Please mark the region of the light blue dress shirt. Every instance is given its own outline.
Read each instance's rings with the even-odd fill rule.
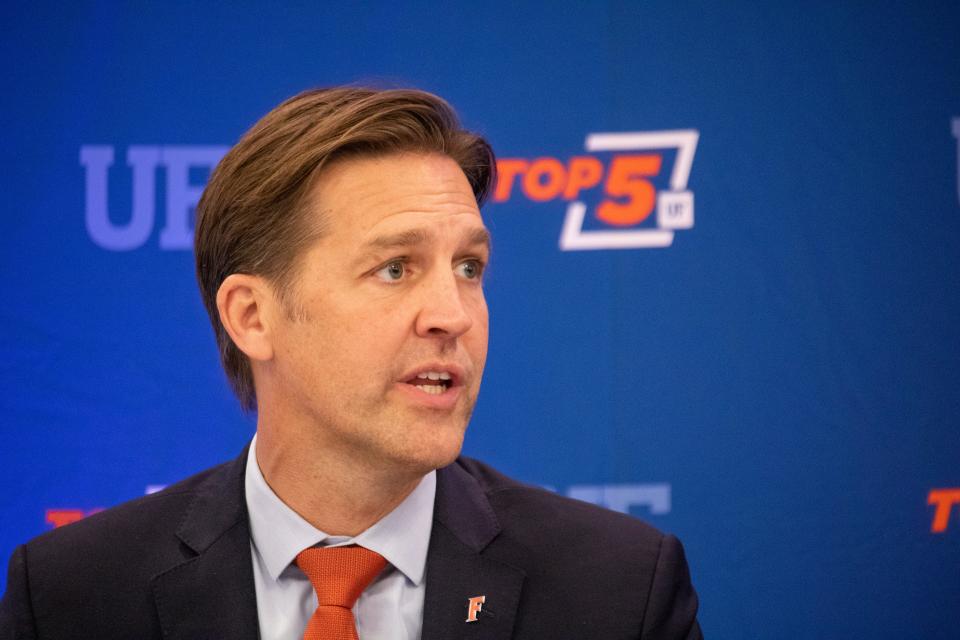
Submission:
[[[353,609],[360,640],[418,640],[421,634],[425,588],[425,566],[432,523],[436,484],[436,472],[428,473],[409,496],[389,514],[355,537],[331,536],[315,528],[284,503],[267,484],[256,461],[256,436],[250,445],[246,468],[245,491],[250,521],[252,560],[261,640],[299,640],[317,605],[315,593],[309,580],[293,562],[299,551],[312,546],[336,546],[356,544],[377,552],[387,560],[388,566],[361,595]]]

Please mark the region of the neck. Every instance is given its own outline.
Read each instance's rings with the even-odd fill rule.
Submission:
[[[371,464],[369,458],[318,438],[306,439],[289,435],[289,430],[274,429],[259,420],[257,433],[256,460],[266,482],[280,499],[313,526],[330,535],[356,536],[377,522],[399,505],[418,485],[425,473],[419,470],[387,469]]]

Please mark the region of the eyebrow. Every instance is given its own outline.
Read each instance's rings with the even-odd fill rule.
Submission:
[[[430,233],[426,229],[417,228],[396,233],[377,237],[368,242],[367,246],[378,249],[394,249],[414,246],[425,243],[429,240]],[[490,233],[484,228],[478,228],[470,232],[467,241],[467,245],[483,245],[489,250],[491,243]]]

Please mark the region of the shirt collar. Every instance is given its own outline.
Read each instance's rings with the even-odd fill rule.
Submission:
[[[277,581],[285,568],[292,563],[299,552],[311,546],[356,544],[377,552],[416,585],[420,585],[424,578],[427,553],[432,525],[436,485],[436,471],[426,474],[417,486],[395,509],[364,531],[353,538],[333,537],[314,527],[283,502],[267,484],[256,461],[256,435],[249,446],[245,476],[245,495],[249,514],[252,543],[263,559],[271,578]]]

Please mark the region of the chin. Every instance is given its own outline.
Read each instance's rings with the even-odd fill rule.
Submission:
[[[416,448],[403,450],[401,457],[408,468],[419,474],[425,474],[433,470],[447,466],[456,460],[460,453],[463,442],[464,430],[460,429],[455,433],[444,434],[445,437],[437,437],[442,434],[435,434],[435,437],[422,439]]]

